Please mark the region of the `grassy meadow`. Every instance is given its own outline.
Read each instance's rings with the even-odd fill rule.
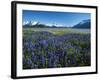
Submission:
[[[90,29],[80,29],[66,28],[23,28],[23,34],[24,32],[23,36],[26,32],[26,34],[31,33],[35,31],[47,31],[57,35],[61,35],[70,33],[74,33],[85,34],[89,34],[90,33]]]

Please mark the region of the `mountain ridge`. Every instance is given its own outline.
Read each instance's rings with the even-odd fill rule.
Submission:
[[[86,29],[84,28],[89,29],[91,26],[91,20],[89,19],[85,19],[87,20],[83,20],[76,24],[76,25],[69,27],[61,25],[63,26],[51,25],[49,25],[43,24],[39,22],[34,21],[36,22],[29,21],[31,22],[26,22],[26,24],[23,24],[23,27],[26,28],[33,28],[31,27],[38,28],[79,28]]]
[[[90,28],[91,27],[91,23],[90,19],[86,19],[88,20],[83,20],[77,24],[72,27],[74,28]]]

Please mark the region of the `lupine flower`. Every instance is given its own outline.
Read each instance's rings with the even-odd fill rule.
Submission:
[[[91,64],[90,55],[91,48],[90,45],[91,47],[90,38],[90,34],[73,34],[73,33],[61,35],[59,36],[60,35],[55,35],[49,32],[45,31],[36,31],[38,32],[33,32],[29,34],[24,33],[26,34],[23,37],[23,68],[26,69],[44,68],[49,68],[66,67],[74,67],[83,66],[87,66],[91,65],[90,62]]]

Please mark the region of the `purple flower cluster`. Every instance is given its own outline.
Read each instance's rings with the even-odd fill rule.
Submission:
[[[90,34],[65,34],[60,36],[52,34],[52,33],[44,31],[39,31],[37,32],[32,32],[31,34],[24,36],[23,37],[23,69],[27,69],[42,68],[53,68],[66,67],[70,67],[85,66],[89,66],[91,65],[90,62],[91,64],[90,55],[91,57],[90,52],[91,50],[90,45],[91,47],[90,38]]]

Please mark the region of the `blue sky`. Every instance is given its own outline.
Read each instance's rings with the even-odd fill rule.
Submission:
[[[78,23],[83,20],[90,19],[91,19],[91,17],[90,13],[82,13],[68,12],[58,12],[44,11],[39,11],[27,10],[23,10],[23,15],[22,13],[23,17],[23,22],[30,21],[37,21],[43,24],[50,24],[55,25],[55,24],[59,25],[68,26],[69,27],[74,25]]]

